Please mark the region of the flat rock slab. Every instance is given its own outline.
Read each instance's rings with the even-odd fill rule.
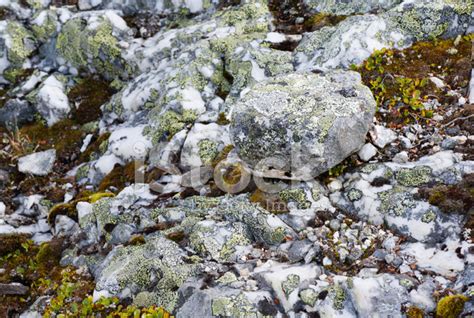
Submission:
[[[0,295],[25,295],[28,291],[29,288],[19,283],[12,283],[10,284],[0,284]]]

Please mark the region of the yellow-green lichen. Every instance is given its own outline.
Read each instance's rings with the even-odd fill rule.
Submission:
[[[399,184],[404,186],[415,187],[428,183],[432,178],[432,171],[430,167],[424,166],[421,166],[413,168],[403,168],[396,172],[395,177]]]
[[[8,51],[8,57],[9,61],[16,65],[20,65],[32,54],[35,49],[34,45],[35,43],[35,39],[27,29],[19,23],[11,21],[7,25],[7,31],[11,39],[11,45]]]

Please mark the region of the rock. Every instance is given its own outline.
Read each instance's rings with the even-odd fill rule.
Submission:
[[[407,163],[409,161],[409,157],[407,152],[405,151],[401,151],[403,152],[400,152],[393,157],[393,162],[400,163]]]
[[[63,215],[57,215],[55,219],[55,236],[64,236],[68,237],[72,236],[75,232],[79,231],[79,227],[77,223],[73,220],[67,216]]]
[[[335,26],[323,28],[317,31],[305,34],[295,51],[298,70],[324,70],[342,67],[347,68],[352,64],[359,65],[375,51],[384,48],[404,48],[410,46],[413,42],[428,39],[434,37],[451,37],[464,34],[468,28],[473,5],[462,1],[432,0],[422,0],[415,3],[405,1],[391,9],[379,15],[368,14],[362,15],[354,15],[349,17]],[[354,2],[344,2],[347,6],[351,6]],[[451,24],[446,21],[459,21],[455,24]]]
[[[24,173],[28,173],[39,176],[45,176],[49,174],[52,170],[54,164],[56,160],[56,149],[51,149],[49,150],[35,153],[19,158],[18,163],[18,168],[20,172]]]
[[[232,110],[231,131],[232,140],[240,157],[260,175],[285,179],[311,179],[333,167],[362,146],[375,110],[375,102],[369,89],[361,83],[359,74],[352,72],[335,71],[325,74],[294,74],[276,77],[256,85],[235,104]]]
[[[328,188],[330,192],[333,192],[341,190],[343,186],[340,180],[336,179],[335,179],[328,184]]]
[[[8,171],[1,169],[0,170],[0,189],[2,189],[7,185],[10,180],[10,176]]]
[[[19,296],[25,295],[28,291],[28,287],[23,285],[20,283],[12,283],[8,284],[0,284],[0,295],[4,296],[5,295],[21,295]]]
[[[397,134],[392,130],[379,125],[375,125],[373,129],[370,132],[373,142],[376,146],[382,149],[383,148],[388,144],[396,140],[397,138]]]
[[[149,238],[145,244],[136,246],[116,247],[106,258],[94,275],[96,280],[96,291],[122,297],[133,296],[135,301],[140,297],[139,306],[163,306],[166,310],[171,311],[175,308],[178,296],[177,290],[185,281],[189,277],[198,272],[198,265],[185,262],[186,254],[177,244],[162,237]]]
[[[372,145],[371,143],[368,143],[364,145],[358,153],[359,158],[363,161],[368,161],[372,158],[377,154],[377,148]]]
[[[9,130],[14,130],[21,127],[26,124],[34,121],[35,110],[27,101],[23,101],[18,99],[9,99],[3,107],[0,108],[0,126],[7,128]]]
[[[303,241],[295,241],[291,246],[288,252],[288,257],[290,261],[294,263],[297,262],[301,261],[309,251],[313,245],[311,241],[305,240],[301,240]]]
[[[331,14],[334,15],[350,15],[366,13],[371,13],[379,11],[385,11],[392,8],[396,5],[403,1],[401,0],[373,0],[367,1],[361,0],[351,1],[335,0],[337,1],[327,0],[322,1],[314,0],[304,0],[307,10],[311,12]]]
[[[116,156],[124,161],[135,160],[141,160],[145,159],[152,145],[150,139],[143,134],[144,126],[135,126],[137,127],[121,128],[117,129],[110,135],[109,140],[109,150]]]
[[[102,4],[103,1],[101,0],[79,0],[78,3],[79,10],[89,10],[98,6]]]
[[[54,75],[51,75],[43,82],[36,96],[36,109],[47,122],[48,126],[52,126],[59,121],[67,117],[70,111],[70,107],[68,99],[66,95],[64,83]]]
[[[205,166],[210,166],[219,153],[221,153],[225,146],[231,145],[231,143],[228,130],[226,126],[221,126],[214,123],[208,124],[204,124],[196,123],[190,131],[183,146],[181,153],[181,159],[180,164],[184,171]]]
[[[392,162],[380,164],[370,164],[363,167],[356,172],[344,176],[344,183],[345,187],[343,191],[331,194],[330,198],[332,203],[348,213],[353,214],[376,225],[384,224],[390,229],[414,240],[426,243],[434,243],[441,242],[453,235],[459,235],[460,229],[459,225],[463,218],[462,214],[451,213],[445,214],[437,207],[430,204],[416,195],[421,187],[431,183],[440,184],[460,182],[465,172],[473,169],[472,164],[468,164],[469,168],[463,163],[458,163],[459,158],[449,150],[424,157],[415,162],[401,164]]]

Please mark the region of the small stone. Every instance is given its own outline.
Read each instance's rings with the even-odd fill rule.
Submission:
[[[339,191],[341,190],[343,186],[341,181],[337,179],[332,181],[328,184],[328,187],[329,191],[334,192]]]
[[[288,257],[291,262],[297,262],[303,259],[308,252],[311,248],[312,244],[310,241],[306,240],[301,240],[303,241],[295,241],[291,246],[288,252]]]
[[[406,151],[402,151],[394,156],[393,161],[393,162],[400,163],[405,163],[409,161],[408,153]]]
[[[388,144],[396,140],[397,138],[397,134],[392,130],[379,125],[375,125],[373,130],[370,131],[370,134],[375,145],[380,148],[383,148]]]
[[[399,139],[401,144],[404,149],[408,149],[412,148],[412,143],[409,138],[402,136]]]
[[[18,163],[18,170],[23,173],[28,173],[39,176],[45,176],[49,174],[52,170],[54,164],[56,160],[56,149],[51,149],[49,150],[35,153],[19,158]]]
[[[332,261],[327,257],[324,257],[323,260],[323,266],[328,266],[332,265]]]
[[[445,149],[446,150],[451,150],[455,148],[457,144],[457,142],[455,138],[448,138],[444,140],[443,140],[441,144],[441,148]]]
[[[372,145],[371,143],[368,143],[364,145],[358,153],[359,158],[363,161],[367,162],[377,154],[377,148]]]
[[[23,285],[20,283],[13,283],[9,284],[0,284],[0,295],[25,295],[28,291],[28,287]]]
[[[340,226],[340,221],[336,219],[332,219],[334,220],[331,220],[329,226],[332,230],[336,231],[339,230]]]

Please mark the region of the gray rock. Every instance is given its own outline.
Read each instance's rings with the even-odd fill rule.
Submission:
[[[0,125],[10,130],[13,130],[17,128],[21,128],[25,124],[30,123],[34,121],[35,110],[27,101],[23,101],[18,99],[9,99],[6,103],[0,110]]]
[[[401,0],[367,0],[369,1],[361,0],[350,1],[342,0],[304,0],[307,9],[311,12],[315,12],[326,13],[336,15],[349,15],[365,13],[372,13],[378,11],[385,11],[392,8],[396,5],[403,1]]]
[[[124,244],[130,241],[130,239],[135,229],[134,227],[128,224],[125,224],[121,223],[117,225],[116,225],[113,230],[112,229],[110,243],[114,245]]]
[[[377,154],[377,148],[372,145],[371,143],[368,143],[364,145],[358,153],[359,158],[364,161],[368,161]]]
[[[175,243],[162,237],[148,238],[145,244],[136,246],[116,247],[106,258],[95,272],[96,286],[96,294],[105,293],[125,297],[133,296],[135,304],[142,306],[149,306],[153,305],[162,306],[170,312],[175,308],[178,296],[177,290],[185,281],[189,277],[198,272],[198,265],[185,263],[186,253]]]
[[[46,176],[51,172],[53,167],[56,160],[56,149],[51,149],[49,150],[35,153],[19,158],[18,163],[18,168],[20,172],[24,173],[28,173],[39,176]]]
[[[388,144],[396,140],[397,136],[397,134],[392,130],[383,126],[377,125],[375,125],[373,129],[370,132],[373,142],[377,147],[382,148],[383,148]]]
[[[354,72],[335,71],[325,74],[294,74],[275,77],[254,86],[232,109],[231,136],[240,157],[259,175],[287,179],[311,179],[336,165],[362,146],[375,110],[375,102],[369,89],[361,83],[360,75]]]
[[[303,240],[301,241],[295,241],[291,246],[288,252],[288,257],[291,262],[298,262],[302,260],[312,247],[313,243],[307,240]]]
[[[28,291],[28,287],[23,285],[20,283],[12,283],[8,284],[0,284],[0,295],[25,295]]]
[[[55,233],[53,233],[57,236],[66,236],[68,237],[72,235],[77,231],[79,230],[79,227],[77,223],[73,220],[67,216],[63,215],[57,215],[55,219]]]
[[[418,188],[430,183],[446,184],[453,179],[459,182],[463,174],[474,168],[472,163],[458,163],[459,158],[449,150],[424,157],[415,162],[401,164],[392,162],[381,164],[370,164],[363,167],[358,171],[344,176],[345,188],[342,192],[333,193],[330,198],[332,203],[349,213],[354,214],[358,217],[377,225],[384,224],[390,229],[416,241],[428,243],[443,242],[447,237],[459,235],[461,229],[459,225],[463,216],[455,213],[446,214],[440,211],[438,207],[431,205],[423,199],[417,197]],[[383,183],[375,182],[381,179]],[[448,174],[449,178],[444,176]]]

